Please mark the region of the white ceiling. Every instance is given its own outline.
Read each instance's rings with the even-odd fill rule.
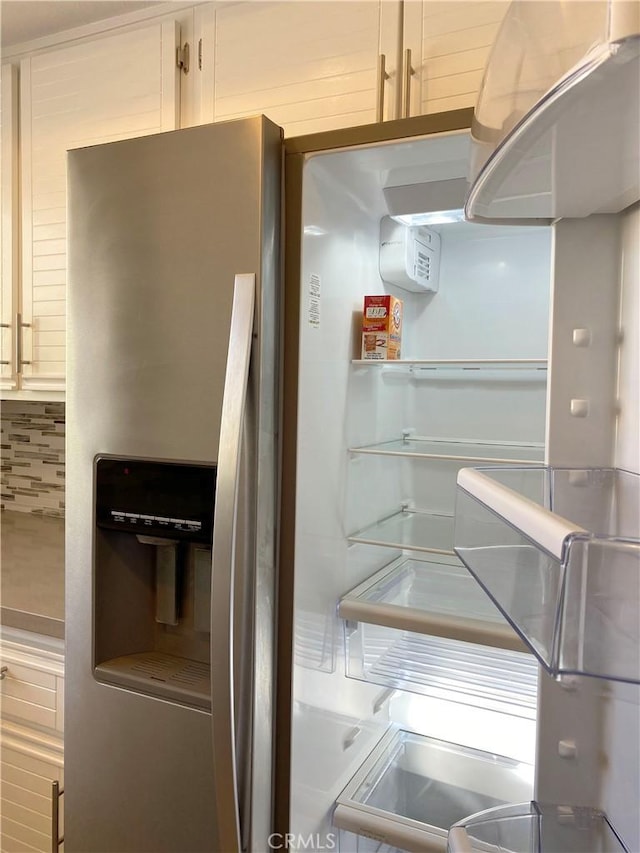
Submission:
[[[0,0],[0,10],[1,48],[6,48],[69,29],[91,23],[158,4],[159,0]]]

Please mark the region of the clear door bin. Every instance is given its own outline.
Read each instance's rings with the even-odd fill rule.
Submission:
[[[500,711],[531,719],[535,716],[538,666],[535,658],[527,652],[521,640],[483,593],[463,566],[401,558],[381,570],[342,598],[337,609],[345,627],[346,673],[348,677],[435,697]]]
[[[627,849],[602,812],[582,807],[547,805],[532,802],[512,806],[493,808],[471,816],[451,827],[448,838],[448,853],[500,853],[505,850],[511,853],[588,853],[628,853]]]
[[[588,675],[640,684],[640,476],[617,469],[527,468],[464,469],[459,472],[455,528],[455,550],[469,570],[550,673]]]
[[[428,853],[446,850],[448,828],[471,810],[476,811],[504,804],[519,791],[527,798],[531,797],[533,767],[503,757],[392,729],[385,736],[337,800],[332,822],[338,829],[375,839],[385,845],[405,850]]]

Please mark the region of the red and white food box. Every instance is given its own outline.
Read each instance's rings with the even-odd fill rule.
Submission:
[[[366,360],[396,360],[401,358],[402,313],[403,307],[402,301],[390,295],[364,296],[364,303],[362,337],[362,352],[361,359]]]

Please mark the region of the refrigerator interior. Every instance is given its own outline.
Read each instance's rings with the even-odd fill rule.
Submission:
[[[542,461],[544,455],[551,244],[551,228],[479,226],[460,222],[431,226],[440,235],[441,253],[438,292],[413,293],[383,282],[378,268],[380,220],[389,213],[383,189],[465,177],[469,150],[466,131],[307,156],[303,170],[298,397],[291,788],[291,833],[332,840],[335,802],[385,734],[403,732],[436,740],[442,749],[470,750],[499,765],[504,762],[521,777],[520,793],[525,800],[532,793],[536,730],[536,670],[525,651],[492,648],[456,639],[457,600],[440,589],[440,615],[452,617],[452,631],[444,627],[431,654],[439,660],[449,654],[450,672],[427,673],[416,690],[406,672],[414,662],[403,649],[429,638],[416,631],[341,620],[336,610],[341,598],[385,567],[414,561],[420,567],[460,581],[460,565],[452,550],[456,470],[483,459]],[[360,362],[363,296],[387,292],[403,300],[402,362]],[[492,665],[480,667],[496,655],[496,672],[508,672],[505,655],[521,659],[528,697],[525,710],[515,714],[505,677],[493,681]],[[432,818],[426,841],[444,849],[446,829],[455,816],[446,807]],[[388,646],[398,649],[397,672],[369,679],[372,656],[386,654]],[[346,831],[340,836],[341,850],[385,849],[389,839],[372,825],[368,832],[382,839],[380,849]],[[429,762],[415,759],[427,775],[408,825],[429,802]],[[381,787],[394,825],[393,789],[400,799],[400,782],[389,776]],[[421,608],[420,594],[390,592],[390,603]],[[471,668],[475,675],[465,689],[452,686],[457,671]],[[479,615],[490,623],[502,623],[498,612]],[[352,640],[362,630],[373,644]],[[499,802],[484,790],[482,802]],[[363,659],[353,662],[354,646]],[[461,614],[475,620],[477,611]]]

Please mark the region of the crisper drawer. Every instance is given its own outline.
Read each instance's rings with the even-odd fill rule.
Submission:
[[[372,838],[392,848],[415,851],[446,851],[448,827],[470,814],[518,799],[527,800],[531,798],[533,785],[533,766],[496,755],[417,735],[403,730],[390,729],[339,797],[334,812],[333,823],[340,830]]]
[[[401,558],[382,569],[342,598],[337,611],[344,621],[346,660],[346,673],[348,677],[529,719],[535,719],[538,668],[534,657],[526,652],[524,644],[484,594],[468,571],[460,565]]]
[[[337,839],[337,849],[342,853],[405,853],[399,848],[385,843],[375,838],[355,834],[344,830],[340,830]]]

